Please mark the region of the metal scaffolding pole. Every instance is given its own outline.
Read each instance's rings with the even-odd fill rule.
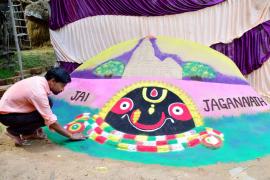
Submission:
[[[17,33],[15,21],[13,9],[13,4],[11,0],[8,0],[9,6],[11,17],[12,24],[14,37],[17,53],[18,63],[19,61],[20,75],[21,79],[24,79],[23,71],[22,62],[22,58],[20,48],[19,46]]]

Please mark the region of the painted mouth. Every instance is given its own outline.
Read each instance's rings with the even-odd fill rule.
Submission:
[[[173,124],[174,122],[174,120],[170,118],[166,118],[165,114],[166,113],[162,112],[160,119],[157,123],[149,125],[143,124],[138,122],[138,119],[139,121],[141,115],[141,111],[138,109],[134,111],[133,111],[130,118],[128,114],[126,114],[121,117],[122,119],[126,117],[128,118],[128,120],[133,127],[141,131],[150,132],[155,131],[163,127],[167,120],[170,120]]]

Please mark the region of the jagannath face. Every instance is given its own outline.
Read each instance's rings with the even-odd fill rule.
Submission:
[[[173,92],[168,89],[161,87],[151,86],[146,87],[139,87],[129,92],[125,95],[121,97],[118,101],[114,103],[112,107],[106,115],[105,117],[105,121],[117,130],[127,133],[132,134],[140,134],[154,136],[160,135],[164,135],[177,134],[182,133],[194,128],[196,126],[192,116],[187,106],[181,98]]]

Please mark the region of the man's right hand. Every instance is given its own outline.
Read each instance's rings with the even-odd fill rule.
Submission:
[[[77,134],[72,134],[70,138],[70,139],[74,141],[81,140],[85,140],[87,137],[81,133],[75,133]]]
[[[52,124],[51,123],[50,128],[54,130],[60,134],[64,136],[69,138],[69,139],[74,141],[81,140],[86,140],[84,139],[88,138],[81,133],[78,133],[72,134],[65,129],[59,124],[56,122]]]

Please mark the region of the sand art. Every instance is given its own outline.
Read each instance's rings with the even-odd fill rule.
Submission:
[[[54,110],[58,117],[61,124],[72,133],[81,132],[89,137],[86,141],[65,143],[62,138],[48,131],[50,137],[53,141],[73,150],[95,156],[128,160],[139,162],[179,166],[196,166],[210,164],[214,164],[218,162],[238,162],[252,159],[269,154],[270,150],[270,144],[266,138],[270,135],[268,123],[270,119],[269,104],[252,89],[232,61],[223,55],[207,47],[188,41],[165,37],[135,39],[112,47],[87,61],[72,73],[72,82],[67,86],[65,91],[58,96],[54,97]],[[129,50],[122,51],[123,47],[129,46]]]

